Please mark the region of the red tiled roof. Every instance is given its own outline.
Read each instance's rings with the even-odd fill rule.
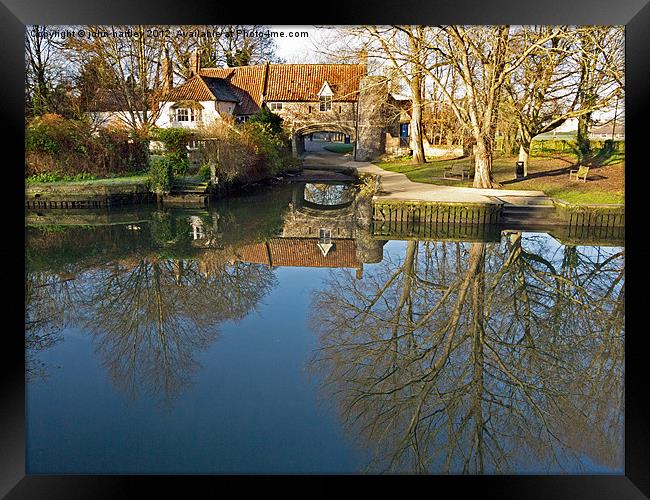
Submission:
[[[265,243],[258,243],[246,245],[238,249],[237,256],[240,261],[274,266],[299,267],[357,268],[361,266],[356,257],[356,245],[354,239],[332,239],[331,241],[334,245],[325,257],[317,245],[319,239],[313,238],[275,238]]]
[[[334,93],[334,101],[356,101],[359,88],[360,79],[366,74],[365,65],[333,64],[270,64],[227,68],[204,68],[199,71],[201,75],[226,79],[231,84],[236,95],[241,98],[242,104],[235,112],[239,114],[252,114],[259,109],[263,94],[266,101],[318,101],[318,94],[325,80],[329,83]]]
[[[161,101],[180,101],[184,100],[203,101],[219,100],[224,101],[238,102],[238,98],[234,93],[232,88],[225,80],[218,78],[204,77],[196,75],[183,84],[170,90],[161,97]]]
[[[246,66],[230,68],[202,68],[199,75],[210,77],[222,78],[230,83],[232,91],[239,99],[241,103],[235,110],[235,114],[245,115],[254,113],[259,110],[264,83],[265,65],[257,65],[255,66]]]
[[[269,68],[269,76],[266,97],[267,101],[315,101],[319,99],[318,94],[324,82],[328,82],[334,93],[334,100],[341,101],[356,101],[360,80],[365,74],[365,65],[335,64],[303,64],[275,65],[271,64]]]

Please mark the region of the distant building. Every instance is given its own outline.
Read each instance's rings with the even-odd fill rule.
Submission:
[[[609,139],[614,140],[625,140],[625,124],[622,122],[614,122],[612,121],[602,125],[590,127],[589,138],[595,140],[605,140]]]

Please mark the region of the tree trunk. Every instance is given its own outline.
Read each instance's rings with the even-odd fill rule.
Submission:
[[[424,151],[423,140],[422,113],[422,91],[421,78],[417,75],[410,80],[410,86],[412,94],[412,114],[410,126],[411,144],[411,148],[413,152],[413,163],[418,164],[426,162]]]
[[[499,183],[494,182],[492,175],[492,153],[487,141],[485,138],[481,138],[477,143],[475,149],[475,173],[473,187],[478,188],[493,188],[500,187]]]
[[[577,144],[580,155],[579,161],[582,163],[590,153],[589,129],[588,125],[591,113],[587,113],[580,116],[578,120],[577,140]]]
[[[484,419],[482,402],[485,395],[484,378],[484,371],[485,357],[484,353],[485,309],[485,243],[472,243],[470,249],[470,259],[478,259],[479,263],[476,269],[476,273],[472,280],[472,302],[473,324],[472,328],[473,346],[473,383],[475,388],[472,412],[475,426],[475,452],[477,468],[477,472],[482,474],[484,470],[484,454],[485,440]]]

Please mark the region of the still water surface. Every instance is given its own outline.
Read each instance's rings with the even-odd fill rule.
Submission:
[[[347,205],[350,193],[340,186],[306,185],[227,201],[205,210],[154,210],[28,214],[26,258],[27,468],[28,474],[95,473],[616,473],[623,473],[624,251],[620,241],[578,241],[544,233],[498,232],[478,237],[449,236],[421,241],[380,236],[354,204],[334,211],[339,195]]]

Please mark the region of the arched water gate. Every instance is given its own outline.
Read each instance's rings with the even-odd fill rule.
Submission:
[[[352,155],[354,156],[356,145],[356,130],[354,126],[337,122],[323,123],[315,123],[303,126],[296,129],[291,133],[292,141],[292,151],[295,156],[299,156],[305,153],[305,138],[311,134],[322,132],[340,133],[349,138],[349,142],[353,147]]]

